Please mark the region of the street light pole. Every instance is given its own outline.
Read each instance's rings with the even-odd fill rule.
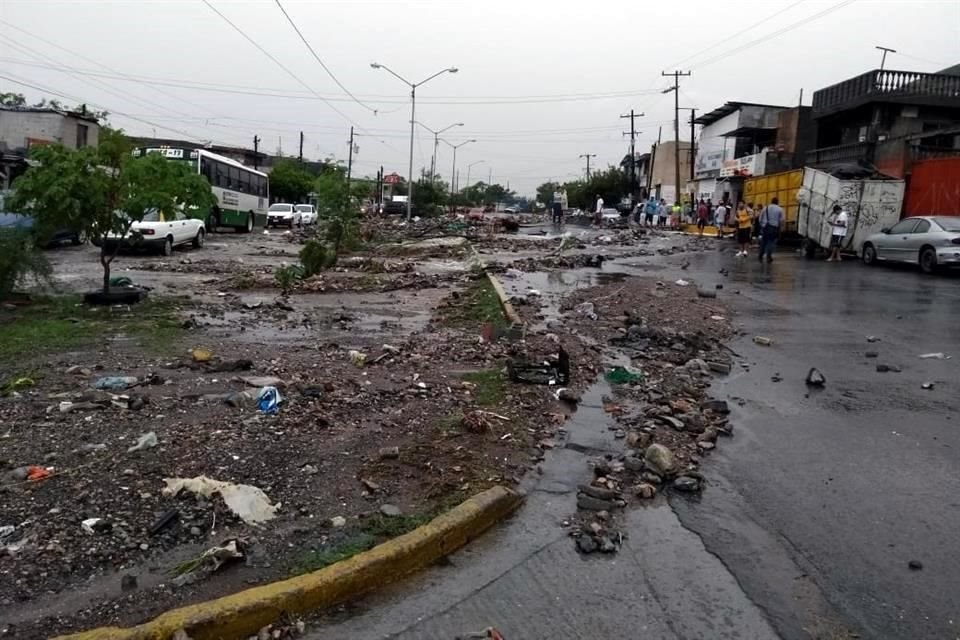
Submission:
[[[442,140],[453,149],[453,161],[451,173],[451,180],[449,193],[451,200],[457,191],[455,183],[456,179],[456,153],[458,148],[472,142],[477,142],[477,139],[470,139],[455,145],[445,140]]]
[[[470,186],[470,177],[472,166],[476,166],[474,165],[486,162],[483,160],[478,160],[468,165],[467,180],[466,179],[467,188],[471,187]]]
[[[410,132],[410,143],[409,154],[407,208],[406,220],[408,221],[412,218],[413,184],[413,167],[414,145],[415,121],[415,108],[416,88],[444,73],[458,73],[457,67],[450,67],[437,72],[418,83],[412,83],[389,68],[384,65],[374,62],[370,66],[375,69],[383,69],[407,85],[411,88],[411,109]]]
[[[435,181],[436,177],[436,163],[439,140],[439,135],[455,127],[464,126],[463,122],[454,123],[440,130],[434,130],[419,121],[416,123],[434,135],[435,142],[433,156],[431,160],[431,182]]]

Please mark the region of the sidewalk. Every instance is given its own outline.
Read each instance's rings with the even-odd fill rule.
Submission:
[[[721,562],[705,549],[698,536],[684,528],[665,499],[659,498],[649,507],[628,511],[625,516],[626,541],[617,555],[581,557],[561,524],[575,509],[576,484],[589,478],[588,457],[616,448],[601,407],[601,396],[610,389],[600,382],[588,392],[577,414],[571,419],[566,447],[553,450],[544,463],[544,473],[535,479],[526,506],[510,521],[449,558],[448,562],[357,604],[350,614],[329,617],[309,626],[313,640],[396,638],[413,640],[444,639],[494,626],[509,640],[629,638],[674,639],[701,638],[741,640],[778,638],[760,610],[750,601]]]

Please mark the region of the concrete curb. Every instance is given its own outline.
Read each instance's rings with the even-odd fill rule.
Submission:
[[[494,275],[487,271],[485,271],[486,276],[493,287],[499,299],[501,306],[508,321],[513,325],[523,325],[522,320],[510,301],[510,297],[506,292],[502,284]]]
[[[501,306],[507,319],[513,327],[524,323],[510,301],[510,297],[506,292],[501,282],[491,273],[487,269],[487,265],[471,242],[470,247],[473,253],[473,257],[480,269],[482,269],[493,287],[498,297]]]
[[[473,497],[418,529],[380,545],[371,550],[313,573],[253,588],[215,600],[169,611],[146,623],[132,628],[102,628],[60,637],[54,640],[168,640],[181,628],[194,640],[230,640],[255,634],[261,628],[278,620],[284,613],[301,614],[323,609],[348,601],[419,570],[458,549],[516,510],[523,502],[524,496],[508,488],[496,486]]]

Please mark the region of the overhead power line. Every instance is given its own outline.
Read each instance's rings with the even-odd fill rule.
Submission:
[[[279,0],[274,1],[301,40],[319,64],[335,83],[355,102],[359,105],[369,110],[376,115],[378,110],[371,107],[360,100],[352,93],[345,86],[332,72],[314,50],[283,6]]]
[[[268,58],[283,70],[302,86],[313,94],[339,115],[351,124],[362,130],[363,129],[348,116],[340,110],[335,107],[330,101],[322,96],[301,79],[297,75],[248,35],[207,0],[202,0],[204,4],[238,33]]]
[[[351,98],[341,95],[323,95],[311,90],[310,94],[294,93],[281,89],[197,82],[155,77],[141,76],[135,81],[130,74],[110,73],[62,65],[46,64],[0,56],[0,61],[15,64],[58,71],[76,73],[80,75],[134,82],[148,82],[154,85],[166,86],[218,93],[295,99],[322,100],[333,102],[353,102]],[[423,104],[450,105],[497,105],[572,102],[625,98],[659,94],[661,89],[642,89],[633,91],[580,94],[560,94],[537,96],[437,96],[423,99]],[[409,104],[409,96],[387,95],[370,95],[365,97],[378,104]]]
[[[788,25],[778,30],[734,48],[702,62],[694,64],[691,68],[698,69],[718,61],[761,43],[769,42],[775,37],[781,35],[798,27],[825,16],[849,5],[857,0],[844,0],[824,10]]]
[[[83,82],[98,88],[110,95],[130,103],[136,103],[140,105],[154,108],[158,108],[182,118],[186,114],[170,108],[165,105],[151,102],[128,93],[113,89],[108,85],[97,80],[85,80],[77,75],[72,73],[67,72],[67,74],[76,80]],[[0,40],[6,41],[7,46],[10,46],[20,50],[26,54],[40,60],[44,60],[59,65],[59,61],[35,49],[14,40],[8,36],[0,33]]]
[[[698,57],[703,54],[729,42],[733,41],[739,36],[750,32],[759,26],[787,12],[806,1],[807,0],[798,0],[792,4],[756,22],[736,33],[726,37],[676,63],[667,66],[670,68],[678,68],[685,63]]]
[[[77,58],[84,60],[121,78],[140,85],[168,99],[170,95],[144,79],[133,74],[127,74],[120,72],[81,53],[67,48],[59,44],[4,20],[0,19],[0,23],[29,37]],[[205,109],[199,105],[178,97],[178,101],[198,109]],[[65,67],[72,72],[84,75],[81,71],[70,67]]]
[[[185,136],[190,140],[201,142],[211,141],[203,136],[198,136],[187,131],[159,124],[150,120],[137,117],[115,109],[109,106],[97,103],[50,88],[40,85],[9,75],[0,74],[0,78],[21,86],[31,88],[46,94],[88,105],[92,107],[148,125],[155,128],[176,133]]]

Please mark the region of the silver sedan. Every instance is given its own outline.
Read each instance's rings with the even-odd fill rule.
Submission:
[[[870,236],[863,242],[862,257],[864,264],[871,265],[879,261],[900,262],[918,264],[924,273],[931,273],[941,266],[960,266],[960,217],[944,216],[922,216],[905,218],[892,227]]]

